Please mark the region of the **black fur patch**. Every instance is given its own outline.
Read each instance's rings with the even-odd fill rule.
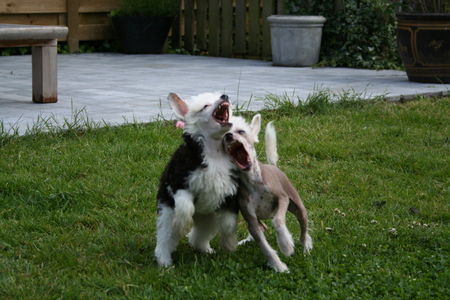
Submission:
[[[202,153],[203,153],[203,146],[192,138],[190,134],[183,134],[184,143],[178,147],[161,176],[157,198],[159,202],[173,208],[174,206],[174,200],[171,194],[169,193],[168,188],[169,186],[174,195],[179,189],[188,189],[188,184],[187,179],[191,172],[199,168],[204,168]]]

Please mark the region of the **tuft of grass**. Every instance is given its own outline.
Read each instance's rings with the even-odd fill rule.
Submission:
[[[181,140],[181,133],[170,121],[101,128],[73,124],[63,131],[52,130],[23,136],[1,134],[0,153],[0,298],[137,298],[172,299],[185,298],[280,299],[293,298],[314,299],[411,299],[445,299],[448,295],[450,243],[448,201],[450,197],[450,98],[426,99],[399,104],[378,101],[362,102],[351,96],[337,103],[324,94],[311,98],[307,104],[286,103],[289,98],[273,99],[281,104],[278,110],[262,111],[263,121],[274,120],[278,135],[279,163],[298,190],[308,208],[315,247],[310,256],[303,256],[300,249],[291,257],[281,257],[290,267],[290,274],[277,274],[265,266],[265,260],[257,245],[250,243],[230,254],[221,250],[216,238],[211,245],[218,250],[213,256],[196,253],[183,239],[174,255],[175,267],[161,270],[152,259],[155,242],[156,196],[159,175]],[[295,219],[289,214],[287,223],[298,245],[299,229]],[[246,237],[246,226],[241,220],[238,233],[241,238]],[[267,234],[270,243],[276,248],[274,232],[270,228]],[[258,153],[263,153],[263,145],[258,145]]]
[[[325,89],[316,89],[313,93],[309,94],[305,100],[295,95],[295,91],[290,95],[286,93],[279,95],[272,94],[266,95],[264,99],[265,107],[268,110],[277,110],[278,113],[282,113],[286,112],[288,114],[293,111],[306,115],[321,114],[337,108],[342,108],[361,107],[371,102],[375,102],[383,100],[383,96],[370,97],[364,93],[359,93],[353,90],[348,90],[340,92],[335,92]]]

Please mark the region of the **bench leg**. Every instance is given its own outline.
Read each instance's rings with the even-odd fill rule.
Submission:
[[[41,46],[32,46],[32,84],[33,102],[40,103],[53,103],[57,102],[57,40],[55,39],[50,41],[46,44]]]

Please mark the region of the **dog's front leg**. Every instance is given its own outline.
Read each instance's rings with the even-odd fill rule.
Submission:
[[[241,211],[243,216],[247,223],[249,232],[253,236],[254,240],[258,243],[264,254],[268,260],[268,265],[272,267],[275,271],[280,272],[289,272],[288,267],[282,262],[277,253],[270,245],[267,241],[263,232],[260,227],[258,220],[254,211],[250,206],[248,202],[243,203],[241,202]]]
[[[214,253],[214,249],[210,245],[210,240],[213,238],[217,231],[216,220],[215,214],[194,214],[194,226],[191,231],[188,235],[189,243],[193,248],[201,252],[210,254]]]

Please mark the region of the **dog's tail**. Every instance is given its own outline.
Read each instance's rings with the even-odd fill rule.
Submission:
[[[276,165],[278,160],[277,145],[276,132],[274,126],[272,125],[272,121],[267,124],[265,132],[265,146],[266,156],[268,163],[272,165]]]

